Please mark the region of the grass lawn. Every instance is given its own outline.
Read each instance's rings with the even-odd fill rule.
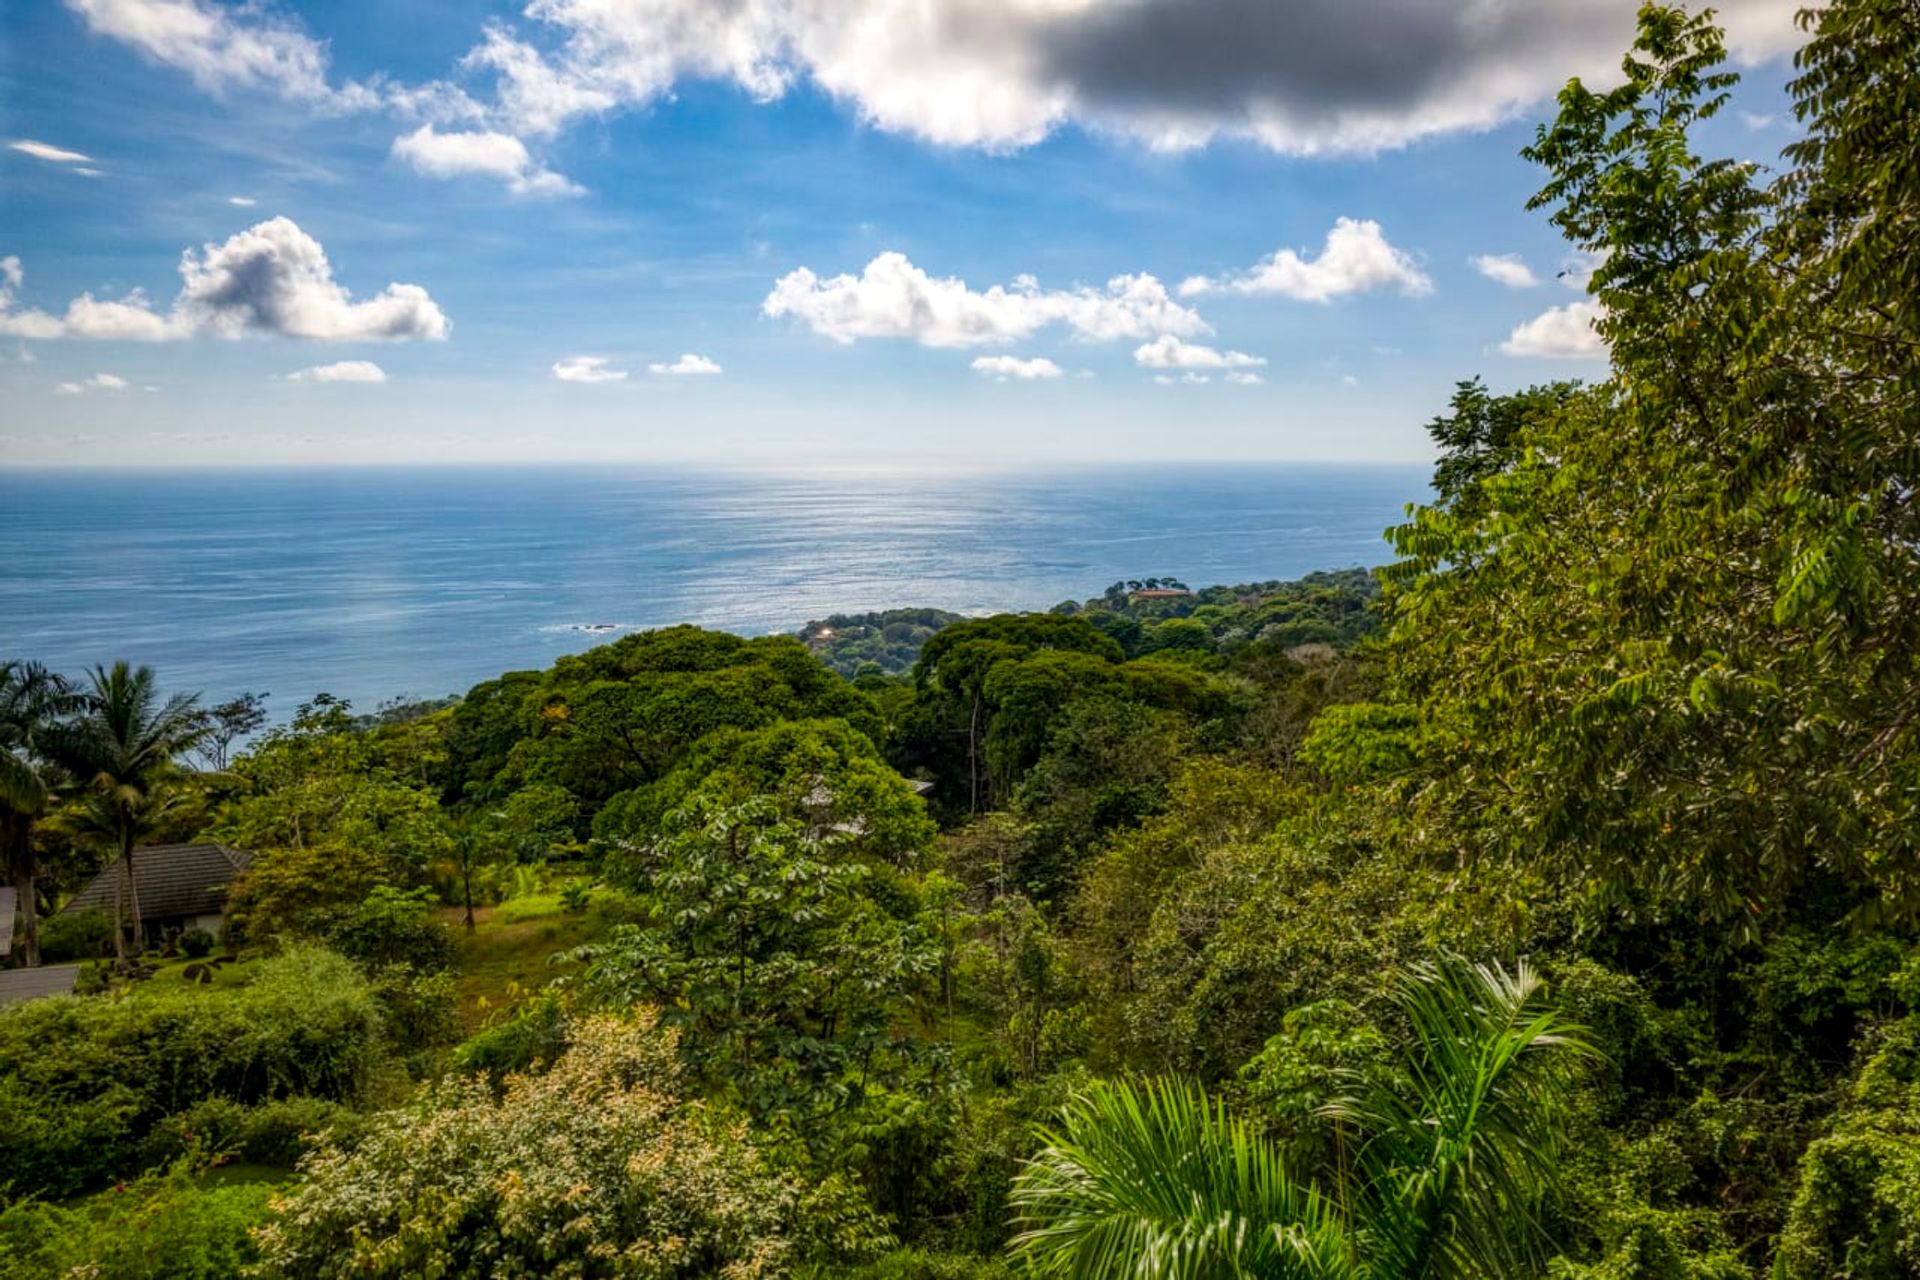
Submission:
[[[464,928],[464,912],[458,908],[445,909],[440,917],[454,934],[459,948],[454,981],[462,1032],[471,1035],[499,1017],[500,1012],[539,990],[556,977],[579,970],[579,965],[550,963],[550,957],[600,937],[620,916],[619,901],[601,889],[585,912],[568,913],[556,895],[533,895],[509,900],[497,907],[475,908],[475,928],[470,932]]]
[[[247,979],[251,967],[246,961],[233,960],[223,964],[212,963],[223,953],[217,951],[202,960],[196,961],[180,956],[163,959],[148,955],[143,962],[155,968],[156,972],[143,985],[151,984],[157,987],[171,987],[177,985],[201,985],[215,987],[233,987],[242,985]],[[213,976],[211,983],[197,984],[183,976],[183,970],[188,966],[197,963],[207,966]]]

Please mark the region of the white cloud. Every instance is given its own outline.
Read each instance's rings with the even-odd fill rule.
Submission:
[[[627,371],[609,368],[607,358],[598,356],[569,356],[555,363],[551,370],[553,377],[562,381],[584,383],[606,383],[623,381],[629,376]]]
[[[822,279],[804,266],[779,279],[761,307],[768,317],[791,316],[804,322],[815,332],[843,344],[863,338],[907,338],[929,347],[949,348],[1004,344],[1022,340],[1049,324],[1063,324],[1084,340],[1102,340],[1211,332],[1197,313],[1173,300],[1159,280],[1148,274],[1115,276],[1102,290],[1085,285],[1071,290],[1044,291],[1032,276],[1021,276],[1009,287],[997,285],[978,292],[956,277],[933,278],[896,251],[875,256],[858,277],[847,274]]]
[[[1204,385],[1211,382],[1211,375],[1188,371],[1176,377],[1168,374],[1154,375],[1154,383],[1165,386],[1178,385]]]
[[[1012,356],[1001,355],[978,357],[971,362],[971,368],[975,371],[1002,381],[1009,379],[1020,380],[1054,379],[1063,376],[1062,368],[1051,360],[1041,357],[1026,359]]]
[[[336,282],[322,246],[288,218],[276,217],[236,234],[220,245],[206,244],[197,257],[192,250],[183,255],[180,268],[184,286],[174,309],[199,328],[225,337],[254,332],[317,340],[438,339],[446,336],[451,324],[421,286],[393,282],[367,301],[351,302],[348,290]]]
[[[260,89],[336,111],[384,107],[415,119],[470,122],[525,138],[548,136],[575,119],[666,99],[685,80],[722,80],[766,101],[806,84],[845,104],[866,124],[943,144],[1005,149],[1030,145],[1069,124],[1174,150],[1233,136],[1288,154],[1371,153],[1440,134],[1489,128],[1534,109],[1576,74],[1600,88],[1618,82],[1618,56],[1633,37],[1634,7],[1616,0],[1453,0],[1376,0],[1368,6],[1318,0],[1283,6],[1263,0],[528,0],[526,34],[491,23],[459,69],[493,79],[494,101],[483,106],[445,80],[404,87],[384,78],[330,85],[327,47],[266,0],[66,0],[92,30],[188,74],[206,90]],[[1736,56],[1747,61],[1776,56],[1803,41],[1791,20],[1802,0],[1723,0],[1718,10]]]
[[[1359,384],[1359,379],[1354,375],[1350,374],[1346,374],[1341,377],[1342,385],[1348,387],[1357,387]]]
[[[24,273],[20,258],[16,255],[8,255],[0,258],[0,290],[4,290],[4,296],[10,299],[10,295],[21,287],[24,281]],[[0,300],[0,310],[4,310],[6,302]]]
[[[1564,358],[1605,358],[1608,349],[1593,325],[1605,314],[1599,303],[1590,301],[1580,301],[1553,308],[1515,328],[1499,349],[1508,356]]]
[[[765,101],[805,81],[850,106],[865,123],[946,144],[1007,148],[1033,144],[1065,124],[1137,138],[1159,148],[1190,147],[1221,136],[1243,137],[1286,153],[1371,152],[1447,132],[1492,127],[1550,98],[1572,74],[1602,85],[1618,82],[1617,58],[1633,36],[1633,8],[1616,0],[1560,0],[1552,6],[1505,0],[1445,4],[1429,0],[1380,0],[1365,7],[1325,0],[1285,6],[1258,0],[731,0],[532,0],[524,12],[557,38],[541,50],[496,27],[469,57],[469,65],[499,71],[501,112],[520,131],[552,130],[571,117],[662,99],[684,80],[727,80]],[[1800,0],[1726,0],[1719,9],[1736,53],[1748,59],[1772,56],[1800,43],[1791,19]]]
[[[295,100],[351,109],[375,105],[377,95],[357,84],[335,89],[327,83],[328,57],[326,47],[293,22],[259,4],[225,5],[195,0],[66,0],[93,33],[127,43],[151,60],[185,71],[202,90],[218,93],[233,89],[264,90]]]
[[[1507,287],[1518,289],[1536,287],[1540,281],[1518,254],[1483,254],[1472,257],[1469,261],[1483,275]]]
[[[388,380],[385,371],[374,362],[362,360],[348,360],[304,368],[285,375],[288,381],[339,383],[383,383]]]
[[[621,101],[613,88],[594,85],[589,78],[557,69],[537,49],[514,38],[509,30],[496,23],[487,26],[483,43],[468,53],[461,64],[468,69],[481,68],[496,72],[500,113],[519,131],[532,136],[550,136],[575,117],[605,112]]]
[[[250,208],[256,206],[257,201],[254,197],[238,196],[231,196],[227,198],[227,203],[235,207]]]
[[[1228,383],[1238,385],[1261,385],[1266,381],[1261,375],[1242,371],[1233,371],[1225,374],[1223,379]]]
[[[656,375],[675,376],[703,376],[718,375],[722,373],[722,367],[710,358],[687,352],[674,361],[648,364],[649,372]]]
[[[1738,113],[1739,117],[1748,129],[1755,131],[1765,130],[1773,126],[1779,118],[1773,114],[1754,113],[1750,111],[1743,110]]]
[[[392,283],[372,298],[357,303],[335,279],[322,246],[287,218],[279,217],[258,224],[219,243],[184,252],[179,265],[183,286],[169,312],[157,312],[139,289],[118,300],[100,300],[86,292],[69,303],[64,315],[12,308],[22,277],[17,261],[5,274],[6,286],[0,289],[0,333],[35,339],[80,338],[149,341],[176,340],[203,333],[228,338],[255,333],[327,341],[435,339],[446,337],[451,324],[421,286]]]
[[[1168,334],[1135,349],[1134,358],[1142,366],[1154,368],[1218,369],[1265,366],[1266,358],[1231,350],[1223,352],[1204,345],[1184,342],[1175,336]]]
[[[52,163],[75,165],[90,164],[93,158],[88,155],[31,139],[18,139],[8,143],[9,149]]]
[[[475,175],[499,179],[515,194],[552,196],[581,194],[582,189],[561,175],[537,165],[520,139],[507,134],[483,131],[438,132],[430,122],[394,140],[391,153],[425,175],[442,178]]]
[[[1319,255],[1311,259],[1290,248],[1278,250],[1248,271],[1219,279],[1202,276],[1191,277],[1179,286],[1183,296],[1225,292],[1247,295],[1280,295],[1303,301],[1326,302],[1338,296],[1393,286],[1410,297],[1431,293],[1432,283],[1409,254],[1389,244],[1376,221],[1340,217],[1327,235]]]
[[[124,378],[108,373],[97,373],[91,377],[77,381],[64,381],[55,385],[54,390],[57,395],[79,395],[91,391],[120,391],[126,389],[128,384]]]

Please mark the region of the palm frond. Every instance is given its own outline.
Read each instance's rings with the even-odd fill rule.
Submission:
[[[1325,1109],[1365,1134],[1359,1164],[1366,1183],[1361,1192],[1394,1274],[1446,1276],[1532,1275],[1542,1234],[1539,1209],[1554,1179],[1561,1127],[1579,1059],[1596,1053],[1583,1030],[1546,1005],[1542,980],[1522,961],[1511,973],[1497,965],[1470,966],[1456,962],[1419,969],[1401,982],[1396,997],[1414,1037],[1400,1087],[1368,1088]]]
[[[1068,1104],[1058,1128],[1043,1133],[1044,1148],[1019,1175],[1010,1198],[1021,1229],[1012,1248],[1039,1272],[1079,1280],[1220,1280],[1354,1277],[1359,1274],[1354,1248],[1333,1206],[1317,1189],[1290,1178],[1277,1147],[1194,1085],[1176,1081],[1096,1083]]]

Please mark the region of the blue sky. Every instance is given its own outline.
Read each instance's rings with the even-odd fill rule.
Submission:
[[[82,465],[561,459],[1015,462],[1028,459],[1418,459],[1454,380],[1479,374],[1497,387],[1605,371],[1565,245],[1524,203],[1540,176],[1516,154],[1566,75],[1607,76],[1631,29],[1625,0],[1390,0],[1286,6],[1234,0],[540,0],[529,5],[221,3],[217,0],[13,0],[0,25],[0,463]],[[1739,0],[1722,6],[1747,79],[1705,146],[1766,163],[1790,137],[1783,101],[1794,3]]]

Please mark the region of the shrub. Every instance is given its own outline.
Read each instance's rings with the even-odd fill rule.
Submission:
[[[939,1253],[911,1248],[892,1252],[866,1265],[831,1273],[841,1280],[1002,1280],[1012,1274],[1003,1258],[955,1253]]]
[[[564,1050],[569,1016],[564,1002],[557,994],[548,991],[521,1007],[513,1016],[475,1034],[454,1050],[454,1062],[464,1072],[488,1075],[497,1080],[511,1072],[525,1071],[537,1063],[553,1061]]]
[[[168,1170],[100,1194],[72,1209],[27,1199],[0,1209],[0,1280],[41,1280],[45,1277],[110,1277],[114,1280],[227,1280],[240,1274],[255,1256],[249,1229],[265,1217],[270,1188],[261,1182],[212,1186],[195,1176],[191,1162],[183,1159]]]
[[[105,910],[84,910],[76,912],[57,914],[40,923],[40,941],[43,960],[48,963],[61,963],[103,957],[111,951],[113,926],[110,915]]]
[[[590,885],[584,880],[572,880],[563,885],[560,891],[560,896],[564,910],[570,913],[580,913],[585,911],[592,897]]]
[[[142,1143],[141,1161],[151,1167],[165,1166],[196,1150],[253,1163],[289,1168],[326,1138],[349,1144],[363,1128],[362,1115],[335,1101],[303,1096],[277,1099],[249,1107],[226,1098],[209,1098],[161,1121]]]
[[[391,1047],[402,1052],[413,1052],[453,1042],[458,1037],[457,1004],[452,975],[443,972],[421,973],[406,965],[387,965],[375,971],[370,977],[385,1016],[386,1038]]]
[[[0,1010],[0,1184],[19,1194],[65,1195],[127,1169],[142,1139],[161,1119],[214,1096],[246,1104],[302,1095],[345,1101],[361,1097],[381,1056],[383,1017],[374,992],[349,960],[317,948],[297,948],[253,966],[249,981],[239,987],[143,984],[117,1000],[62,998],[33,1001]]]
[[[432,917],[429,890],[402,891],[382,884],[374,889],[363,902],[336,912],[323,932],[331,948],[371,969],[394,965],[406,965],[424,972],[437,972],[451,967],[457,950],[450,932]]]
[[[265,1277],[353,1274],[366,1277],[630,1274],[657,1278],[778,1275],[814,1251],[815,1242],[884,1242],[872,1214],[840,1188],[810,1191],[771,1167],[740,1125],[702,1104],[681,1101],[676,1038],[647,1013],[635,1018],[598,1017],[575,1024],[568,1047],[547,1073],[510,1075],[499,1092],[480,1079],[452,1077],[432,1087],[411,1107],[377,1115],[353,1150],[329,1146],[302,1162],[303,1181],[276,1208],[276,1217],[257,1234]]]
[[[180,936],[179,945],[183,954],[190,959],[200,959],[209,955],[213,949],[216,941],[212,933],[204,929],[196,927],[185,930]]]

